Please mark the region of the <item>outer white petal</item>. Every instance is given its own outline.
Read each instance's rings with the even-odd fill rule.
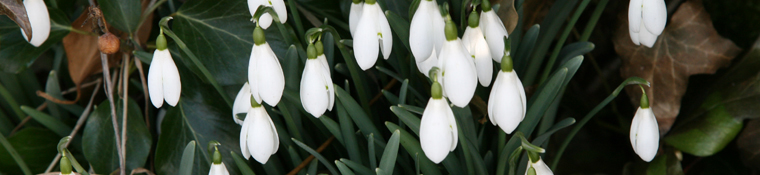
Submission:
[[[169,105],[174,106],[178,103],[180,97],[181,91],[181,82],[178,70],[170,54],[166,48],[166,57],[162,58],[162,67],[163,75],[162,73],[163,78],[164,98]]]
[[[637,45],[640,45],[640,40],[639,40],[640,38],[639,33],[632,31],[634,30],[629,30],[629,35],[633,43]]]
[[[263,13],[258,20],[259,24],[263,29],[267,29],[271,25],[273,21],[273,17],[268,13]]]
[[[235,100],[233,104],[233,109],[232,113],[233,119],[237,124],[242,125],[244,121],[239,119],[238,120],[237,114],[243,113],[247,113],[248,109],[251,108],[250,97],[251,99],[250,85],[246,82],[242,87],[236,96]]]
[[[154,52],[150,67],[148,73],[148,85],[149,95],[152,103],[154,107],[159,108],[163,105],[164,101],[164,97],[163,92],[164,94],[163,81],[163,70],[161,70],[163,67],[163,61],[162,57],[165,57],[169,49],[161,51],[157,49]]]
[[[387,60],[391,54],[392,49],[393,37],[392,32],[384,12],[382,11],[378,5],[373,5],[377,8],[378,14],[377,19],[378,25],[377,23],[378,30],[381,34],[380,41],[380,48],[383,54],[383,59]]]
[[[462,107],[466,106],[471,100],[474,94],[477,84],[477,75],[472,58],[467,56],[466,50],[463,50],[460,39],[453,41],[447,41],[444,45],[444,51],[441,56],[445,61],[442,67],[443,73],[443,80],[442,84],[447,96],[455,106]]]
[[[523,103],[522,101],[519,87],[514,83],[516,77],[513,72],[501,72],[499,76],[504,77],[501,81],[498,89],[491,90],[496,92],[494,98],[493,118],[499,127],[506,133],[511,134],[516,128],[522,120],[524,115]]]
[[[268,0],[272,3],[271,5],[276,13],[277,13],[279,19],[282,24],[286,23],[288,18],[286,7],[286,6],[283,0]]]
[[[484,37],[479,27],[471,28],[468,26],[465,32],[462,40],[470,55],[474,60],[477,72],[478,79],[481,85],[485,87],[489,86],[492,80],[493,66],[490,50]]]
[[[257,103],[261,104],[262,103],[262,99],[260,95],[259,88],[261,81],[260,83],[259,77],[258,79],[260,73],[258,68],[260,63],[262,51],[261,47],[263,47],[263,45],[258,46],[254,44],[254,45],[252,49],[249,61],[248,70],[248,83],[250,84],[250,88],[251,94]]]
[[[514,82],[517,87],[518,91],[520,92],[520,96],[522,101],[522,106],[523,112],[522,116],[521,121],[524,119],[527,112],[527,100],[525,92],[524,87],[518,75],[513,71],[508,74],[510,74],[515,78],[514,81],[516,82]]]
[[[249,117],[252,117],[252,121],[249,126],[247,143],[249,151],[252,157],[257,161],[262,164],[266,164],[269,158],[272,154],[277,148],[273,146],[275,141],[274,138],[275,133],[273,131],[266,112],[263,107],[257,107],[252,109],[249,113]]]
[[[642,10],[643,0],[631,0],[629,4],[628,13],[629,30],[633,33],[639,33],[641,26],[642,14]]]
[[[642,17],[643,24],[646,29],[651,33],[655,35],[660,35],[664,29],[666,25],[667,19],[667,9],[664,0],[643,0]]]
[[[373,7],[370,5],[365,4],[356,31],[354,35],[354,50],[355,58],[358,64],[362,70],[366,70],[371,68],[375,63],[377,59],[378,55],[379,48],[377,24],[378,15],[377,8]]]
[[[38,47],[45,42],[49,35],[51,29],[51,25],[48,10],[43,0],[24,0],[23,3],[26,10],[32,32],[32,36],[31,40],[28,39],[24,31],[21,30],[23,37],[31,44],[36,47]]]
[[[276,106],[279,102],[282,96],[284,89],[285,85],[285,81],[284,74],[278,59],[270,47],[268,43],[264,43],[262,49],[259,56],[258,68],[259,90],[259,95],[263,101],[272,106]]]
[[[633,138],[631,142],[633,146],[634,150],[644,161],[649,162],[654,158],[657,153],[659,146],[659,130],[657,122],[651,108],[643,109],[639,108],[636,113],[634,117],[634,122],[637,122],[639,124],[633,124],[632,122],[631,134]],[[634,125],[639,129],[633,129]]]
[[[639,40],[641,44],[650,48],[656,43],[658,36],[651,33],[647,30],[646,29],[642,29],[639,33]]]
[[[349,17],[349,21],[350,31],[351,35],[353,36],[356,30],[359,20],[361,16],[364,3],[362,2],[356,4],[352,2],[350,9]]]
[[[248,0],[248,4],[249,10],[252,16],[255,14],[259,6],[271,6],[269,2],[269,0]],[[259,24],[263,29],[267,29],[271,24],[273,19],[272,16],[267,13],[265,13],[261,15],[257,21]]]
[[[252,122],[254,120],[252,116],[255,115],[253,109],[254,108],[249,107],[246,117],[241,128],[239,144],[244,158],[249,159],[251,156],[251,154],[248,147],[249,132],[248,132]]]
[[[440,11],[438,8],[437,4],[434,0],[433,3],[428,3],[430,9],[433,9],[428,11],[431,15],[432,20],[433,24],[433,30],[431,31],[433,34],[433,39],[437,55],[440,55],[443,45],[444,42],[446,41],[444,29],[445,27],[445,22],[443,16],[441,16]]]
[[[328,90],[326,86],[322,72],[323,69],[320,64],[318,60],[307,60],[302,76],[300,87],[300,96],[302,104],[305,110],[312,115],[317,118],[318,118],[324,113],[328,106],[329,99],[328,94]]]
[[[229,173],[226,167],[223,162],[220,164],[212,164],[209,171],[209,175],[229,175]]]
[[[452,110],[451,109],[448,105],[448,101],[447,103],[444,97],[441,101],[444,101],[442,102],[438,101],[435,103],[442,103],[438,105],[442,105],[445,106],[442,110],[444,110],[447,117],[448,122],[448,126],[450,130],[451,134],[452,143],[451,143],[449,151],[453,151],[456,147],[458,142],[458,130],[456,120]]]
[[[331,111],[333,107],[334,103],[334,90],[333,81],[332,81],[330,72],[329,65],[324,54],[322,55],[317,56],[317,60],[319,60],[321,64],[324,69],[322,73],[323,76],[326,81],[325,83],[328,87],[328,94],[329,100],[327,109]]]
[[[450,109],[443,99],[435,99],[431,98],[428,102],[428,104],[423,114],[420,124],[420,132],[419,130],[421,148],[427,157],[436,164],[441,162],[449,153],[453,142],[451,128],[449,128],[449,123],[445,109],[446,107]]]
[[[536,175],[553,175],[553,173],[549,167],[545,163],[542,159],[539,159],[536,163],[532,163],[532,161],[528,166],[529,169],[531,165],[532,166],[536,172]],[[525,174],[527,175],[527,170],[528,170],[527,168]]]
[[[489,119],[494,126],[498,125],[497,124],[494,118],[494,116],[493,111],[495,107],[498,100],[496,97],[499,92],[498,88],[499,90],[503,85],[503,80],[506,76],[504,72],[500,71],[499,71],[491,91],[489,95],[488,103],[488,107],[487,105]]]
[[[269,115],[265,113],[266,114],[266,118],[268,119],[270,127],[273,133],[274,133],[273,138],[273,145],[274,149],[271,153],[271,154],[275,154],[278,150],[279,146],[279,135],[275,126]]]
[[[497,16],[493,10],[481,13],[481,20],[480,24],[483,29],[482,29],[493,59],[499,59],[499,60],[503,57],[504,53],[504,37],[508,37],[508,34],[504,25],[501,21],[499,17]]]
[[[417,63],[427,60],[430,56],[431,51],[434,49],[435,43],[434,37],[436,33],[431,31],[435,29],[433,25],[433,19],[430,12],[427,11],[433,10],[428,8],[431,6],[427,3],[435,3],[431,1],[420,1],[420,4],[415,12],[410,24],[409,35],[409,42],[412,53],[414,56]],[[422,73],[427,74],[426,71]],[[440,16],[439,14],[436,16]]]
[[[426,76],[429,77],[429,73],[430,69],[438,64],[438,59],[435,50],[431,50],[431,52],[430,57],[425,60],[421,62],[417,62],[417,64],[418,70]]]

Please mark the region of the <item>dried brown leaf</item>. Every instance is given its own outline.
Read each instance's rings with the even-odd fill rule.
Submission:
[[[32,38],[31,26],[26,13],[26,10],[21,0],[0,0],[0,14],[6,15],[12,20],[19,25],[20,28],[23,29],[28,38]]]
[[[518,15],[516,10],[515,9],[514,4],[514,0],[500,0],[500,2],[492,2],[495,3],[499,3],[500,5],[497,15],[499,16],[507,30],[510,35],[512,32],[515,28],[518,22]]]
[[[661,134],[665,134],[671,127],[677,116],[681,105],[681,99],[686,90],[689,76],[696,74],[712,74],[720,68],[728,65],[732,59],[742,51],[731,41],[720,36],[714,28],[710,17],[707,13],[699,0],[689,0],[681,4],[671,18],[662,34],[652,48],[635,45],[630,38],[627,23],[627,10],[621,11],[619,17],[622,24],[617,29],[613,38],[616,52],[621,56],[623,63],[620,75],[624,78],[636,76],[644,78],[651,83],[651,87],[645,87],[655,115],[657,118]],[[641,90],[637,87],[630,87],[626,90],[635,106],[638,106],[641,94]]]
[[[752,167],[756,170],[760,170],[760,119],[755,119],[748,122],[748,123],[738,137],[736,142],[738,149],[740,152],[740,157],[745,165],[748,167]]]

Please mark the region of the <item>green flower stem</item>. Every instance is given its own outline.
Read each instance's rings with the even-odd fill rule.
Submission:
[[[18,118],[19,120],[20,121],[24,119],[26,115],[22,112],[20,107],[18,103],[13,97],[9,91],[0,83],[0,94],[6,101],[11,107]]]
[[[517,161],[521,154],[523,150],[523,148],[524,147],[520,146],[517,148],[510,154],[509,159],[509,175],[515,175],[516,165]]]
[[[18,153],[8,141],[3,134],[0,134],[0,144],[2,144],[11,156],[16,162],[19,166],[25,175],[32,175],[32,172]]]
[[[579,5],[567,25],[561,36],[555,46],[551,56],[548,62],[540,79],[539,84],[541,84],[547,79],[550,74],[556,60],[564,44],[572,30],[575,24],[589,3],[590,0],[583,0]]]
[[[588,41],[589,38],[591,33],[594,29],[601,15],[609,0],[601,0],[597,5],[582,34],[579,41]]]
[[[563,142],[558,151],[555,157],[552,161],[551,168],[555,170],[562,156],[562,155],[572,139],[587,122],[597,113],[614,99],[623,89],[627,85],[637,84],[641,85],[641,84],[649,86],[649,82],[641,78],[637,77],[632,77],[627,79],[623,82],[606,98],[599,104],[588,113],[570,132]]]
[[[159,24],[161,28],[164,32],[164,34],[170,37],[174,40],[181,50],[185,52],[193,63],[200,70],[203,75],[208,81],[217,91],[222,97],[229,107],[232,107],[232,101],[224,90],[219,84],[213,77],[206,67],[199,60],[195,55],[179,37],[170,30],[168,25],[168,21],[172,19],[171,15],[166,17],[162,18]]]

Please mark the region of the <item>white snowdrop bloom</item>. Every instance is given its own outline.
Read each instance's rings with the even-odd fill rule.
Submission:
[[[409,42],[411,50],[420,72],[427,75],[431,65],[422,63],[432,58],[438,58],[432,55],[439,55],[444,41],[445,41],[444,28],[445,23],[435,0],[421,0],[414,14],[410,24],[409,35]]]
[[[458,141],[458,134],[456,121],[453,113],[446,99],[442,97],[441,87],[438,82],[434,82],[431,88],[431,92],[432,96],[427,105],[423,113],[419,129],[419,134],[421,147],[425,155],[432,161],[437,164],[444,160],[447,155],[456,148]]]
[[[312,44],[308,45],[307,52],[308,58],[305,65],[300,85],[300,96],[302,104],[305,110],[318,119],[326,110],[332,110],[334,103],[334,89],[330,74],[329,66],[328,65],[322,49],[321,42],[318,42],[316,47]]]
[[[438,59],[438,66],[441,70],[439,71],[438,80],[443,87],[443,95],[447,97],[455,106],[462,107],[466,106],[471,101],[478,83],[478,79],[474,61],[469,55],[462,42],[457,36],[456,26],[449,18],[446,22],[445,29],[446,37],[447,41],[443,45],[443,47]]]
[[[214,152],[212,156],[212,164],[209,170],[209,175],[228,175],[230,174],[227,169],[223,162],[222,163],[222,158],[220,153],[218,150],[218,148],[214,147]]]
[[[515,72],[512,68],[511,56],[505,55],[502,61],[502,69],[498,74],[491,91],[488,102],[488,116],[493,125],[497,125],[506,133],[511,134],[525,117],[527,101],[523,85]]]
[[[667,20],[667,9],[664,0],[631,0],[629,6],[628,13],[629,29],[629,33],[632,40],[636,45],[642,44],[650,48],[654,45],[658,37],[665,28]]]
[[[257,27],[254,31],[254,43],[250,57],[248,71],[248,81],[250,84],[251,93],[257,103],[265,102],[271,106],[276,106],[279,102],[282,96],[285,86],[285,80],[283,71],[277,57],[265,39],[263,28]]]
[[[31,44],[36,47],[38,47],[45,42],[48,37],[51,30],[51,25],[48,10],[44,1],[42,0],[24,0],[23,4],[25,8],[32,32],[32,37],[33,38],[29,39],[23,29],[21,29],[22,36]]]
[[[374,65],[378,58],[378,50],[381,50],[384,59],[388,59],[392,49],[392,33],[389,25],[384,13],[375,0],[366,0],[362,8],[362,12],[355,30],[353,37],[354,51],[355,59],[362,70],[370,69]]]
[[[247,113],[247,112],[251,105],[250,101],[250,97],[252,96],[249,83],[247,82],[246,82],[237,94],[233,104],[233,109],[232,113],[233,119],[237,124],[241,125],[243,124],[243,120],[239,119],[236,115],[243,113]]]
[[[526,175],[530,174],[527,172],[530,171],[532,167],[533,169],[534,170],[536,175],[553,175],[553,173],[551,170],[539,156],[539,159],[536,161],[530,160],[527,168],[526,169],[525,175]]]
[[[350,34],[353,36],[355,32],[357,26],[362,13],[362,9],[365,3],[360,0],[353,0],[351,5],[350,7],[349,20]]]
[[[178,70],[174,62],[168,49],[167,49],[165,36],[161,32],[156,41],[157,49],[154,51],[153,56],[148,73],[148,85],[149,95],[152,103],[156,108],[160,108],[163,104],[164,100],[171,106],[176,106],[179,100],[181,92],[181,82]]]
[[[462,41],[469,54],[471,58],[473,58],[475,63],[478,79],[481,86],[487,87],[491,84],[493,69],[493,65],[490,50],[483,34],[479,26],[479,16],[474,10],[469,17],[469,24],[465,30]]]
[[[241,129],[239,146],[240,145],[243,156],[247,159],[252,157],[261,164],[266,164],[270,156],[277,152],[279,145],[279,140],[277,131],[270,117],[262,105],[255,103],[255,101],[251,101],[252,105],[249,109]]]
[[[657,121],[653,112],[649,105],[645,92],[642,96],[642,100],[641,105],[638,109],[633,119],[631,124],[630,135],[630,139],[634,152],[639,155],[641,159],[647,162],[651,162],[657,153],[659,146],[659,139],[660,135]]]
[[[248,0],[248,4],[249,10],[252,16],[254,15],[260,6],[265,6],[272,7],[277,14],[278,18],[279,18],[280,22],[284,24],[287,20],[287,13],[286,6],[283,0]],[[262,28],[267,29],[271,24],[274,18],[268,13],[264,13],[258,19],[254,19]]]
[[[481,13],[479,22],[482,30],[484,34],[493,60],[500,63],[503,55],[510,55],[509,51],[505,52],[504,45],[504,37],[508,37],[508,33],[502,21],[491,7],[490,2],[484,0],[481,5],[482,5],[483,10]]]
[[[429,57],[425,60],[420,62],[417,62],[417,66],[418,70],[422,73],[427,77],[429,77],[429,71],[434,67],[438,65],[438,58],[435,50],[433,50]]]

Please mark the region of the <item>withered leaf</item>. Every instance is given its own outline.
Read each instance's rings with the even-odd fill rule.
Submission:
[[[88,76],[96,72],[101,72],[102,70],[101,61],[98,49],[98,36],[85,34],[74,32],[70,32],[67,36],[63,38],[63,45],[66,52],[69,72],[73,82],[77,85],[81,84]],[[91,32],[98,28],[88,19],[88,13],[84,12],[72,24],[72,28],[82,31]]]
[[[24,31],[28,38],[32,38],[31,26],[26,13],[26,10],[21,0],[0,0],[0,14],[6,15],[16,23]]]
[[[621,56],[623,63],[620,71],[623,78],[636,76],[644,78],[651,83],[651,87],[645,87],[655,115],[657,118],[661,134],[665,134],[671,127],[677,116],[681,105],[681,99],[686,90],[689,76],[696,74],[712,74],[721,67],[727,66],[733,58],[740,53],[740,49],[731,41],[720,36],[714,28],[710,17],[707,13],[699,0],[688,0],[682,4],[669,20],[667,26],[652,48],[635,45],[630,38],[627,23],[627,10],[622,10],[618,16],[622,24],[617,29],[613,38],[616,52]],[[641,94],[641,90],[637,87],[628,87],[626,90],[635,106],[638,106]]]
[[[738,137],[736,142],[738,149],[740,153],[739,155],[743,162],[747,167],[751,167],[756,170],[760,170],[760,152],[760,134],[760,119],[754,119],[749,122],[743,130]]]
[[[516,10],[515,9],[514,4],[514,0],[500,0],[502,1],[498,2],[500,5],[499,9],[497,13],[507,30],[510,35],[515,28],[518,22],[518,15]]]

